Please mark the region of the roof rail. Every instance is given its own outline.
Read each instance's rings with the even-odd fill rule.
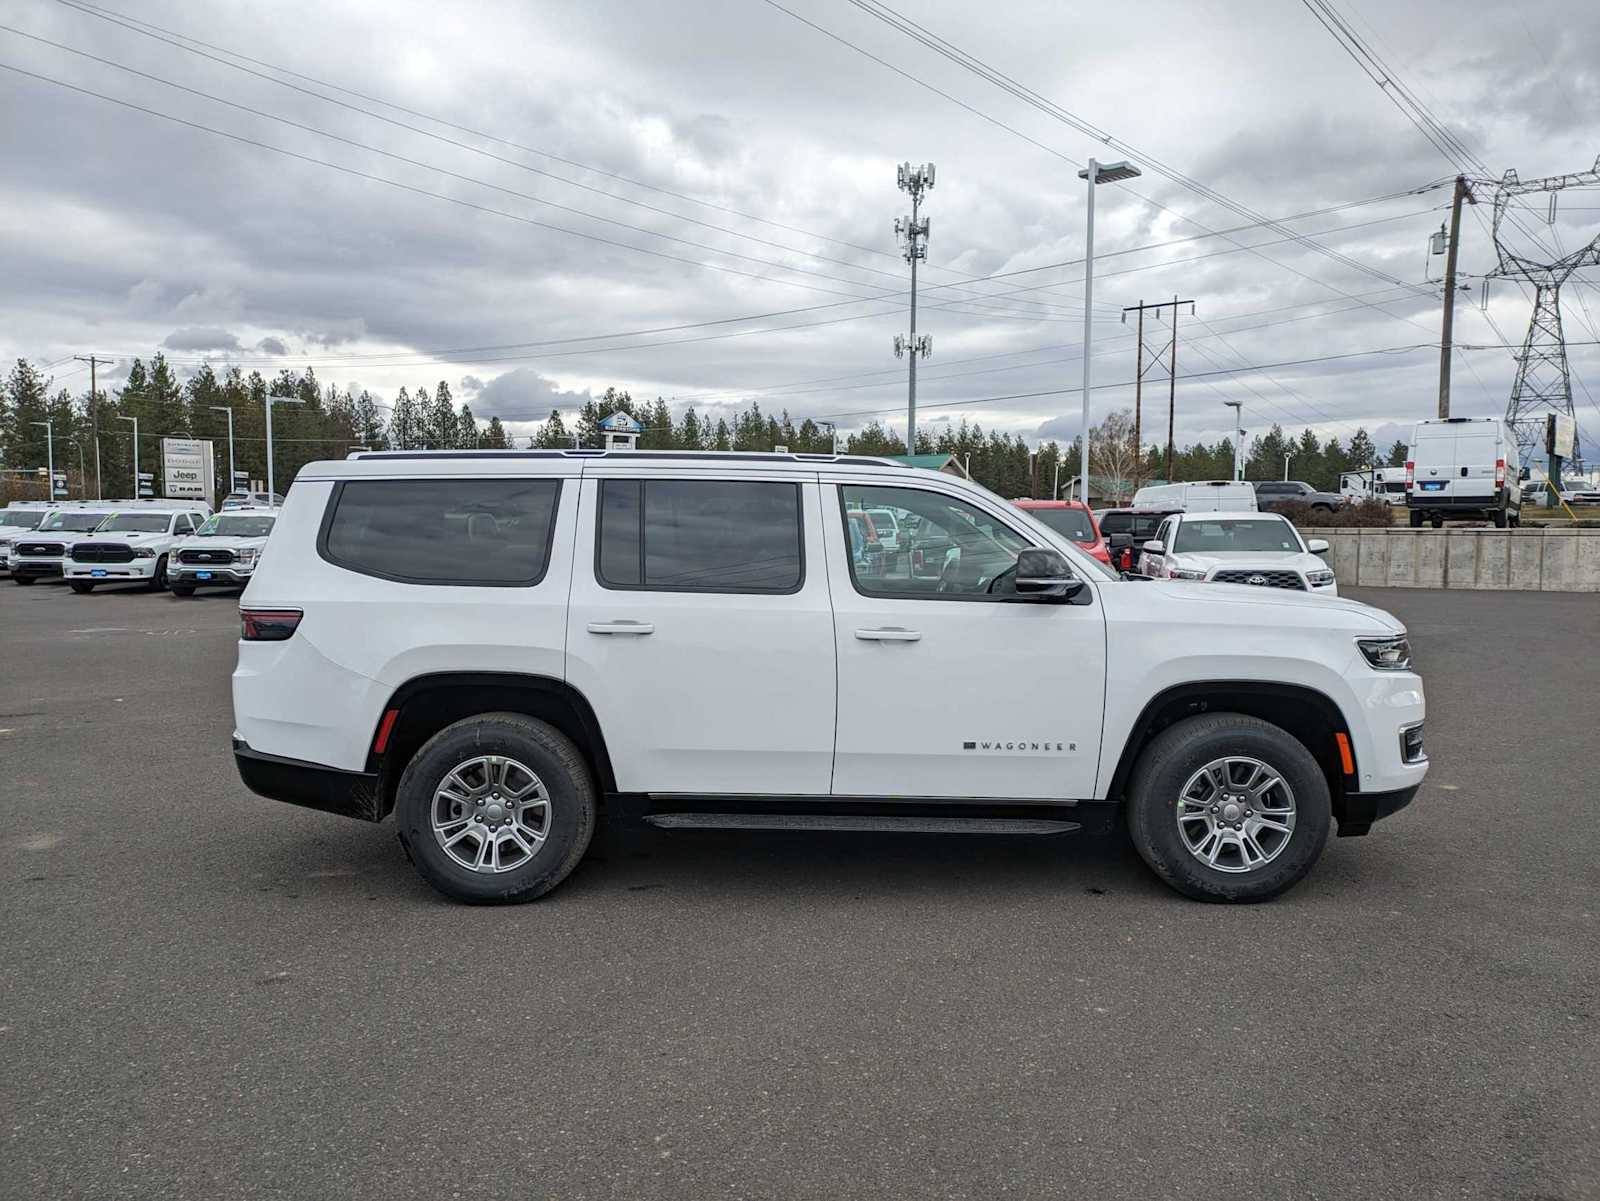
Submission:
[[[352,452],[346,456],[348,460],[382,459],[387,460],[455,460],[480,458],[523,459],[567,458],[636,460],[643,459],[709,461],[777,461],[871,466],[915,470],[911,465],[873,456],[804,452],[773,453],[765,452],[646,450],[607,450],[578,448],[541,450],[392,450]]]

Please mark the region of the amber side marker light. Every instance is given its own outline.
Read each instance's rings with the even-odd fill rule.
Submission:
[[[1346,776],[1355,775],[1355,767],[1348,737],[1344,732],[1337,732],[1334,737],[1339,753],[1341,768]]]

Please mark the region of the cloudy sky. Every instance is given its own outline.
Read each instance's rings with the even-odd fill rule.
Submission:
[[[315,366],[321,378],[383,393],[444,380],[482,416],[530,423],[610,385],[715,410],[749,403],[857,427],[875,418],[904,429],[905,376],[890,343],[905,327],[906,272],[891,226],[908,205],[895,183],[898,161],[937,163],[920,326],[935,342],[919,387],[924,421],[970,419],[1037,438],[1077,433],[1083,346],[1084,159],[1136,158],[1144,177],[1098,191],[1093,363],[1096,411],[1132,405],[1136,342],[1121,307],[1182,295],[1177,407],[1179,441],[1226,435],[1234,399],[1255,431],[1274,421],[1346,437],[1361,423],[1386,441],[1435,406],[1438,336],[1440,259],[1426,255],[1459,163],[1432,146],[1301,2],[1150,0],[1134,5],[1057,0],[891,0],[537,0],[533,3],[173,0],[0,0],[0,351],[52,363],[62,385],[87,383],[68,355],[99,353],[120,362],[162,346],[178,365]],[[1588,169],[1600,152],[1600,27],[1589,0],[1333,1],[1350,26],[1492,176],[1512,166],[1524,177]],[[1494,265],[1487,191],[1463,224],[1458,340],[1480,347],[1522,339],[1530,303],[1514,284],[1495,282],[1484,314],[1478,278]],[[1510,353],[1487,347],[1456,355],[1455,412],[1500,413],[1513,380]],[[1565,192],[1552,227],[1541,199],[1522,218],[1526,231],[1569,252],[1600,232],[1600,190]],[[1600,268],[1564,295],[1569,340],[1600,342]],[[1579,421],[1600,430],[1600,345],[1573,346]]]

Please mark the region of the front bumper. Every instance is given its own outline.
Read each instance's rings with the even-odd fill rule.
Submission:
[[[253,576],[253,567],[242,567],[238,565],[218,566],[203,566],[168,563],[168,583],[194,587],[215,586],[245,586]]]
[[[304,761],[271,755],[253,750],[244,740],[235,736],[232,741],[235,760],[241,779],[252,792],[266,798],[370,822],[380,822],[385,815],[378,773],[346,771]]]
[[[69,559],[65,563],[65,577],[70,580],[89,580],[101,582],[147,581],[154,577],[157,558],[135,559],[126,563],[79,563]]]
[[[1397,812],[1409,805],[1421,786],[1420,782],[1403,788],[1384,792],[1346,793],[1343,797],[1337,813],[1339,837],[1361,836],[1368,833],[1373,823]]]
[[[63,574],[63,562],[59,559],[28,559],[12,558],[10,562],[10,571],[13,576],[24,578],[60,578]]]

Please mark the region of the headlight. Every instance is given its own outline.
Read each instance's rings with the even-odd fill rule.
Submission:
[[[1206,572],[1173,567],[1169,569],[1168,576],[1174,579],[1204,581],[1206,577]]]
[[[1412,666],[1412,658],[1408,640],[1404,634],[1394,636],[1356,639],[1357,644],[1370,666],[1377,670],[1390,671],[1409,671]]]
[[[255,560],[257,553],[256,549],[246,549],[239,550],[238,557],[238,561],[244,565],[251,565]]]
[[[8,550],[11,544],[9,540],[0,540],[0,551]]]
[[[152,548],[135,548],[133,551],[133,557],[143,559],[152,558],[156,555]]]
[[[1334,571],[1329,570],[1320,570],[1307,573],[1307,579],[1312,587],[1321,587],[1333,584],[1335,579]]]

